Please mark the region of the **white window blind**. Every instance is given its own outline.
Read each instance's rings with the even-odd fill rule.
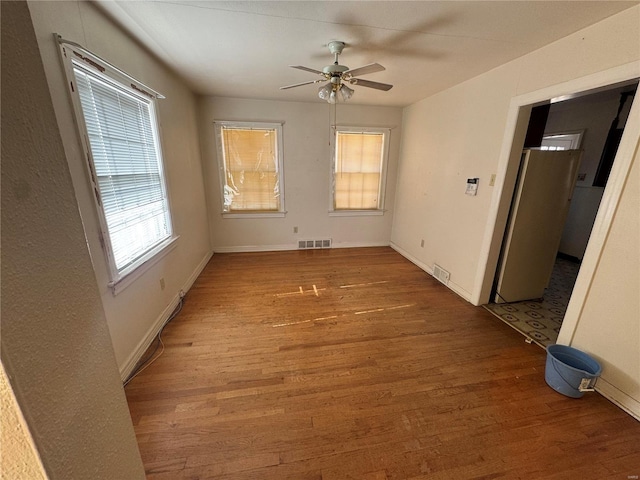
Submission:
[[[223,213],[275,213],[283,211],[282,169],[282,158],[280,150],[281,134],[281,124],[251,124],[240,122],[226,122],[217,124],[218,132],[217,138],[220,156],[221,178],[223,197]]]
[[[98,202],[103,211],[108,237],[105,241],[110,249],[117,276],[135,265],[147,253],[172,236],[171,222],[157,135],[152,101],[98,75],[73,63],[73,69],[92,156],[92,175],[99,191],[97,196]]]
[[[385,153],[384,145],[385,135],[380,132],[358,132],[336,131],[336,143],[334,173],[334,210],[374,210],[382,208],[382,184]]]

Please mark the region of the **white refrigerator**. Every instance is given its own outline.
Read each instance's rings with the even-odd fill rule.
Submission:
[[[499,303],[519,301],[542,298],[550,280],[577,176],[582,152],[578,150],[555,151],[525,150],[523,156],[508,222],[497,276],[495,302]]]

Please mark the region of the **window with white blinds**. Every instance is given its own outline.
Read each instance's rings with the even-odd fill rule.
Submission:
[[[388,130],[374,130],[360,131],[351,129],[337,128],[336,135],[333,175],[333,211],[350,210],[383,210],[385,172],[386,168],[386,147]]]
[[[282,213],[284,209],[281,144],[281,124],[234,122],[216,122],[221,181],[223,213],[227,214],[240,213],[274,214]]]
[[[172,228],[154,108],[155,98],[133,84],[129,87],[73,60],[71,64],[82,115],[79,123],[84,127],[91,154],[89,158],[90,173],[98,207],[102,230],[102,242],[107,254],[111,270],[112,283],[116,282],[146,261],[172,239]]]

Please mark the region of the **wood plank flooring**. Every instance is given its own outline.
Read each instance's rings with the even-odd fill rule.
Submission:
[[[537,346],[524,343],[522,336],[483,309],[470,305],[388,247],[215,255],[188,294],[182,311],[164,330],[165,353],[125,388],[148,480],[257,479],[333,480],[434,479],[627,479],[640,474],[640,423],[599,395],[591,393],[576,401],[556,393],[544,383],[545,352]]]

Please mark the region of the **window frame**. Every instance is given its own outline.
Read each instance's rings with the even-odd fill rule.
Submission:
[[[214,121],[215,137],[218,168],[219,192],[219,198],[221,210],[221,214],[223,218],[282,218],[286,216],[285,199],[284,165],[283,142],[283,122],[236,121],[218,121]],[[240,210],[224,211],[224,188],[226,185],[226,179],[225,160],[223,147],[222,132],[224,128],[232,128],[256,130],[276,130],[276,160],[278,171],[278,187],[280,200],[278,210],[248,210],[244,211]]]
[[[550,133],[544,134],[539,149],[544,150],[554,151],[563,150],[577,150],[581,148],[582,140],[584,136],[584,130],[577,131],[562,132],[554,133]],[[545,141],[553,142],[554,140],[560,138],[565,138],[570,139],[571,143],[570,148],[553,148],[554,146],[543,145]]]
[[[132,283],[159,260],[173,249],[179,236],[175,233],[169,189],[161,143],[160,126],[156,104],[157,100],[165,97],[79,45],[65,40],[56,35],[66,78],[75,123],[83,156],[85,169],[98,222],[98,232],[99,240],[105,259],[109,277],[108,286],[115,296]],[[120,89],[147,104],[149,108],[149,115],[160,179],[160,185],[166,206],[165,210],[169,234],[148,248],[130,263],[118,268],[116,262],[105,213],[102,203],[99,183],[95,175],[95,166],[76,78],[74,71],[75,67],[97,78],[117,90]]]
[[[389,156],[389,150],[390,128],[380,127],[340,126],[335,126],[333,135],[334,143],[331,151],[330,176],[329,215],[338,217],[343,216],[373,216],[384,215],[385,211],[386,189],[386,185]],[[374,209],[335,209],[335,183],[337,152],[337,143],[338,134],[342,132],[349,133],[375,133],[383,135],[382,150],[382,163],[380,171],[380,177],[378,199],[378,207]]]

